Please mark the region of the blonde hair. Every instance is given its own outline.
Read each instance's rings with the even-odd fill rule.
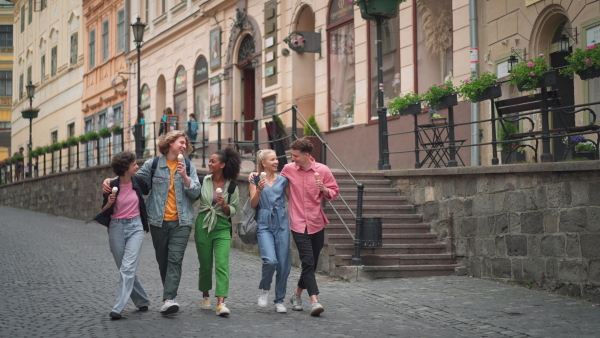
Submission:
[[[262,149],[264,150],[259,150],[257,153],[257,170],[259,174],[265,170],[265,168],[262,162],[265,161],[267,156],[271,154],[276,154],[274,150],[270,149]]]
[[[193,151],[193,147],[190,140],[187,136],[184,131],[177,130],[169,131],[166,135],[159,137],[158,147],[161,154],[165,155],[169,152],[169,148],[171,144],[181,137],[185,137],[186,143],[186,149],[185,154],[188,155]]]

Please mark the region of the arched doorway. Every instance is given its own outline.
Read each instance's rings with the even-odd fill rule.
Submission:
[[[306,118],[315,113],[315,53],[300,53],[292,52],[292,63],[294,69],[302,69],[302,72],[291,72],[295,75],[293,81],[292,93],[294,102],[297,106],[300,113]],[[315,28],[314,13],[309,5],[303,5],[299,10],[296,18],[294,31],[305,31],[314,32]]]
[[[255,108],[256,104],[255,95],[255,70],[252,65],[252,59],[254,58],[255,50],[255,43],[252,35],[246,34],[243,38],[239,47],[236,67],[240,70],[241,76],[240,82],[241,93],[240,97],[241,109],[241,120],[246,121],[253,120],[256,116]],[[249,141],[254,139],[254,123],[244,123],[242,127],[242,141]]]
[[[166,81],[164,75],[160,75],[157,80],[155,98],[156,101],[154,115],[154,122],[159,122],[162,118],[164,109],[166,109]],[[158,124],[155,124],[155,135],[158,135]]]

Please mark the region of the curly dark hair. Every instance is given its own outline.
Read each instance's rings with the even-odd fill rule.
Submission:
[[[112,158],[111,165],[114,173],[118,176],[123,176],[128,169],[132,163],[136,161],[136,157],[134,153],[125,151],[119,153]]]
[[[235,149],[231,147],[227,147],[227,148],[219,150],[214,154],[218,156],[221,163],[225,163],[225,167],[223,169],[223,177],[228,180],[237,180],[238,176],[240,172],[241,164],[241,157]]]
[[[293,150],[298,150],[303,153],[307,153],[311,154],[313,150],[313,144],[308,138],[304,137],[295,141],[290,144],[290,148]]]

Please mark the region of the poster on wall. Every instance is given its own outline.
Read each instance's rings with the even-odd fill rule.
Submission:
[[[212,70],[221,66],[221,29],[222,28],[218,27],[210,31],[210,66]]]
[[[167,115],[167,119],[168,131],[178,130],[179,120],[179,116],[177,115]]]
[[[221,95],[220,80],[219,76],[216,76],[210,79],[209,97],[211,99],[209,100],[210,104],[210,116],[212,117],[221,115],[221,101],[220,103]]]
[[[586,30],[586,47],[595,44],[600,44],[600,25],[599,25],[597,26],[596,26]]]

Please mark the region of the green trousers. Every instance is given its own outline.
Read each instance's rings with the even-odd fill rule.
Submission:
[[[229,285],[229,259],[231,236],[230,230],[231,226],[227,219],[217,215],[217,223],[212,231],[208,234],[208,230],[202,227],[202,223],[207,214],[200,213],[196,221],[195,236],[195,240],[200,268],[199,269],[199,291],[206,292],[212,289],[212,279],[213,261],[214,259],[216,287],[215,296],[220,297],[228,297]]]
[[[191,226],[180,226],[178,221],[163,221],[162,227],[150,226],[151,235],[157,261],[163,285],[163,300],[176,298],[181,277],[182,263],[191,231]]]

